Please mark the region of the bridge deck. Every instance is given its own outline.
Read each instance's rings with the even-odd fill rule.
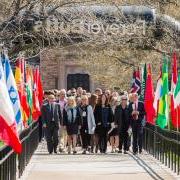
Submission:
[[[121,179],[126,180],[130,180],[135,179],[140,180],[163,179],[167,180],[180,179],[174,175],[166,168],[157,161],[152,157],[146,153],[143,153],[143,155],[133,156],[130,152],[128,155],[120,154],[113,154],[109,153],[106,155],[97,154],[99,155],[80,155],[82,154],[74,155],[50,155],[47,153],[45,141],[39,145],[39,146],[26,170],[21,180],[102,180],[119,180]]]

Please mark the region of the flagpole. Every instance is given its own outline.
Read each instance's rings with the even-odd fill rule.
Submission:
[[[4,48],[4,43],[0,43],[0,55],[2,55]]]
[[[179,127],[179,123],[178,110],[178,106],[177,109],[176,113],[177,121],[177,132],[179,132],[179,128],[178,125]]]
[[[168,124],[167,124],[169,132],[171,130],[170,127],[170,110],[169,112],[170,105],[169,107],[170,103],[170,99],[171,95],[169,92],[167,97],[168,99],[167,98],[168,111]]]
[[[171,99],[170,101],[171,97],[171,93],[168,93],[167,99],[168,97],[167,101],[168,105],[167,103],[168,107],[168,130],[170,131],[171,130],[170,127],[170,113],[169,108],[170,110],[170,105]],[[167,72],[169,73],[169,68],[170,68],[169,64],[170,62],[169,58],[166,58],[167,66]],[[170,92],[169,89],[169,87],[168,88],[168,92]],[[169,74],[168,75],[169,78]],[[169,85],[169,83],[167,84]]]

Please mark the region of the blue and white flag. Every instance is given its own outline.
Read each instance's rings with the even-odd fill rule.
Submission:
[[[16,124],[17,122],[18,131],[22,130],[23,125],[21,112],[21,108],[19,96],[16,84],[12,70],[10,65],[8,56],[3,54],[1,58],[2,58],[2,62],[4,70],[5,78],[8,91],[9,95],[11,101],[15,116]]]

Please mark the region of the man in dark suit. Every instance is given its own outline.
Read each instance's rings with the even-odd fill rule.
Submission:
[[[138,149],[140,154],[141,152],[142,154],[142,149],[143,131],[143,122],[145,114],[144,103],[139,101],[138,100],[138,94],[136,93],[135,92],[132,96],[132,98],[133,102],[129,104],[129,109],[131,125],[133,134],[133,151],[134,155],[138,153]]]
[[[38,120],[39,122],[39,142],[41,142],[44,138],[45,134],[43,125],[42,121],[42,117],[40,116]],[[44,91],[43,101],[43,105],[48,103],[48,96],[53,93],[49,92],[51,91]]]
[[[115,125],[117,126],[119,135],[119,151],[121,154],[122,150],[122,144],[124,148],[124,154],[126,154],[129,149],[128,142],[128,130],[130,126],[129,115],[129,111],[127,103],[127,96],[125,95],[124,94],[121,98],[121,104],[116,107],[114,116],[115,120]]]
[[[43,104],[42,109],[42,119],[43,127],[45,128],[45,132],[47,143],[48,151],[51,155],[54,149],[54,153],[57,153],[58,139],[58,133],[60,125],[61,118],[61,114],[59,105],[56,103],[55,102],[55,96],[51,94],[51,95],[48,96],[48,100],[46,104]]]

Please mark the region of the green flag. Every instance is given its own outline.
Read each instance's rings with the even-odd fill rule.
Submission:
[[[32,72],[31,68],[26,68],[26,85],[27,99],[30,109],[30,116],[28,120],[28,124],[29,126],[32,122],[32,108],[33,104],[32,95]]]
[[[146,64],[145,62],[142,72],[143,77],[142,75],[142,79],[141,83],[142,81],[141,86],[141,90],[140,101],[144,101],[145,91],[146,86],[147,72]]]
[[[157,124],[160,128],[164,128],[168,125],[169,119],[169,112],[168,95],[169,91],[168,78],[168,61],[166,56],[163,57],[164,60],[162,70],[162,80],[161,93],[159,101],[158,111],[158,115],[156,123],[157,123]]]

